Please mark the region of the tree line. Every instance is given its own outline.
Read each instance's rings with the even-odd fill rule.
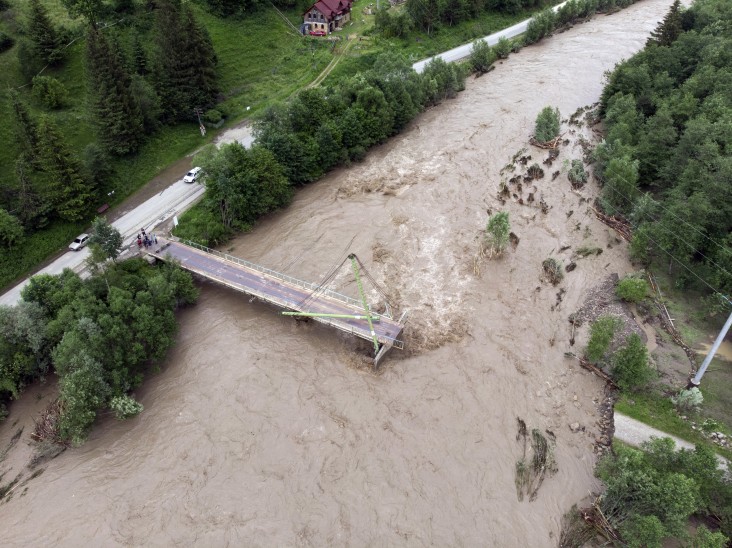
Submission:
[[[190,275],[172,264],[152,269],[143,259],[131,259],[120,263],[111,262],[89,279],[83,280],[69,269],[57,276],[44,274],[33,277],[22,292],[22,301],[15,307],[0,306],[0,419],[4,418],[6,400],[18,397],[26,385],[53,372],[58,376],[60,409],[58,439],[78,444],[83,442],[98,413],[109,408],[121,419],[143,410],[142,406],[130,397],[129,393],[141,384],[145,373],[163,358],[174,341],[176,323],[173,311],[179,306],[191,304],[197,299],[197,291]],[[106,235],[96,250],[103,249],[110,236]]]
[[[732,165],[729,158],[732,145],[732,105],[729,84],[732,73],[732,31],[732,12],[728,2],[716,0],[698,0],[686,10],[676,1],[649,40],[643,51],[617,66],[610,76],[601,98],[601,109],[607,129],[605,140],[595,149],[596,171],[603,185],[601,203],[606,212],[625,217],[635,228],[630,252],[635,259],[645,263],[657,261],[674,274],[678,285],[708,289],[701,279],[723,293],[732,293]]]
[[[638,0],[570,0],[556,11],[551,6],[554,2],[542,0],[407,0],[405,8],[393,11],[389,5],[377,11],[375,18],[375,29],[385,37],[405,37],[414,29],[431,34],[438,31],[443,24],[449,26],[479,17],[483,13],[492,12],[516,14],[523,10],[544,9],[532,18],[526,32],[508,48],[515,50],[522,45],[535,43],[556,30],[586,19],[597,13],[607,12],[627,7]]]
[[[14,130],[20,149],[15,165],[5,167],[15,171],[15,183],[0,188],[0,246],[10,248],[20,244],[24,235],[40,230],[57,220],[76,222],[88,217],[93,205],[99,202],[99,191],[111,175],[110,158],[134,155],[147,137],[160,129],[161,125],[196,119],[195,109],[206,110],[215,104],[218,92],[216,68],[217,59],[207,30],[197,22],[189,5],[178,0],[151,0],[142,5],[122,0],[109,4],[100,0],[63,0],[70,14],[84,18],[85,62],[90,116],[98,138],[77,155],[48,112],[35,115],[20,91],[10,91]],[[72,39],[72,32],[54,25],[41,0],[29,0],[27,18],[17,52],[21,68],[35,98],[48,111],[63,109],[68,105],[68,93],[61,82],[50,76],[39,75],[44,66],[62,67],[66,61],[66,46]],[[108,26],[105,21],[132,13],[124,25]]]
[[[256,144],[248,150],[236,143],[206,151],[194,161],[204,169],[204,183],[207,189],[201,210],[184,218],[176,234],[208,245],[223,242],[233,231],[246,229],[260,216],[289,203],[293,187],[313,182],[334,167],[363,159],[368,148],[382,142],[401,131],[421,111],[455,95],[465,87],[466,68],[436,59],[427,66],[422,74],[417,74],[405,58],[397,53],[386,53],[379,56],[372,69],[325,87],[307,89],[300,92],[289,102],[271,107],[254,125]]]

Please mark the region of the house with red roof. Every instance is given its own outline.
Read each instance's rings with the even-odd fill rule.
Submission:
[[[352,0],[319,0],[303,13],[304,21],[303,29],[306,33],[321,35],[327,35],[335,30],[344,26],[350,19]]]

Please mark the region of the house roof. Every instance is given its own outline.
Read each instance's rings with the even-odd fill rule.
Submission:
[[[321,12],[326,18],[331,19],[333,16],[343,12],[343,11],[351,8],[352,0],[319,0],[307,9],[303,14],[304,15],[311,11],[314,8]]]

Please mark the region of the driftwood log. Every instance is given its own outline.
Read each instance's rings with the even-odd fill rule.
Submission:
[[[533,135],[529,141],[531,145],[535,146],[542,149],[557,149],[559,145],[562,141],[564,134],[562,134],[549,141],[545,142],[538,141]]]
[[[624,240],[629,241],[632,239],[632,229],[628,223],[616,217],[606,215],[591,205],[592,212],[593,211],[598,219],[605,224],[617,232]]]

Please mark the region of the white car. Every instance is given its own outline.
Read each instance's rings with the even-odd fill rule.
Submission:
[[[81,249],[87,245],[90,236],[85,233],[80,235],[69,245],[69,249],[73,251],[77,251]]]
[[[185,175],[183,179],[183,183],[191,183],[195,182],[199,178],[202,171],[202,167],[195,167]]]

